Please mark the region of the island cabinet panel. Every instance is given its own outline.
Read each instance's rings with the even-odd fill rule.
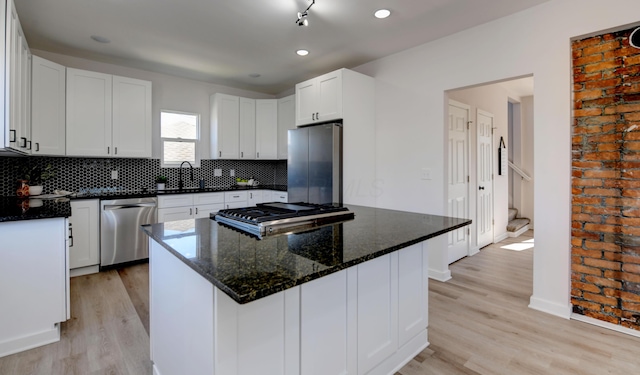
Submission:
[[[285,322],[283,318],[286,314],[285,292],[281,292],[265,298],[257,300],[247,304],[240,305],[216,288],[215,299],[215,331],[217,332],[215,344],[215,355],[216,363],[215,374],[285,374]]]
[[[425,330],[428,325],[428,263],[427,265],[428,256],[426,251],[427,243],[421,243],[405,248],[398,252],[398,273],[399,277],[398,290],[398,325],[399,329],[398,336],[399,339],[398,346],[401,347]],[[422,267],[415,267],[422,264]]]
[[[358,374],[366,374],[396,351],[398,343],[398,256],[397,252],[368,261],[357,266],[358,276]]]
[[[214,374],[214,346],[213,311],[214,285],[193,271],[154,241],[150,241],[150,332],[151,358],[154,368],[154,374],[170,375],[175,374]]]
[[[357,365],[355,356],[357,345],[356,319],[357,309],[357,284],[355,269],[347,269],[301,285],[300,318],[300,349],[301,375],[333,375],[356,374]]]

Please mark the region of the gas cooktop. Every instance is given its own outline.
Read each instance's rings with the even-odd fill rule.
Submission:
[[[211,218],[217,221],[251,233],[259,237],[289,232],[295,229],[306,229],[337,222],[353,219],[355,215],[342,205],[330,204],[325,205],[305,203],[275,203],[263,203],[253,207],[220,210],[217,214],[210,214]]]

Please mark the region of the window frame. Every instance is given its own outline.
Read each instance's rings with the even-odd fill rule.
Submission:
[[[166,163],[164,157],[165,145],[165,141],[185,143],[194,143],[194,156],[195,162],[193,163],[193,167],[200,167],[201,163],[201,159],[199,153],[199,145],[201,138],[201,116],[199,113],[182,111],[161,109],[159,118],[160,142],[160,147],[161,151],[160,156],[161,168],[179,168],[181,164]],[[176,138],[162,137],[162,113],[180,114],[183,115],[196,116],[196,138],[192,139]]]

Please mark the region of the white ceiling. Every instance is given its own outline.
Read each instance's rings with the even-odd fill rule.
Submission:
[[[39,0],[14,0],[30,48],[48,51],[272,94],[289,89],[296,83],[320,74],[342,67],[350,68],[534,6],[547,0],[317,0],[309,12],[309,27],[296,26],[296,14],[312,3],[307,0]],[[374,19],[373,12],[381,7],[392,10],[392,16],[384,20]],[[103,44],[92,41],[91,34],[111,39],[111,43]],[[294,51],[301,48],[311,51],[307,57],[298,57]],[[261,74],[257,79],[248,76],[254,73]]]

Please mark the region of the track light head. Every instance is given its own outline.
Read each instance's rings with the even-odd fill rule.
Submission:
[[[299,26],[308,26],[308,20],[307,18],[309,9],[315,4],[315,0],[311,0],[311,4],[307,7],[305,11],[297,13],[297,17],[296,24]]]

